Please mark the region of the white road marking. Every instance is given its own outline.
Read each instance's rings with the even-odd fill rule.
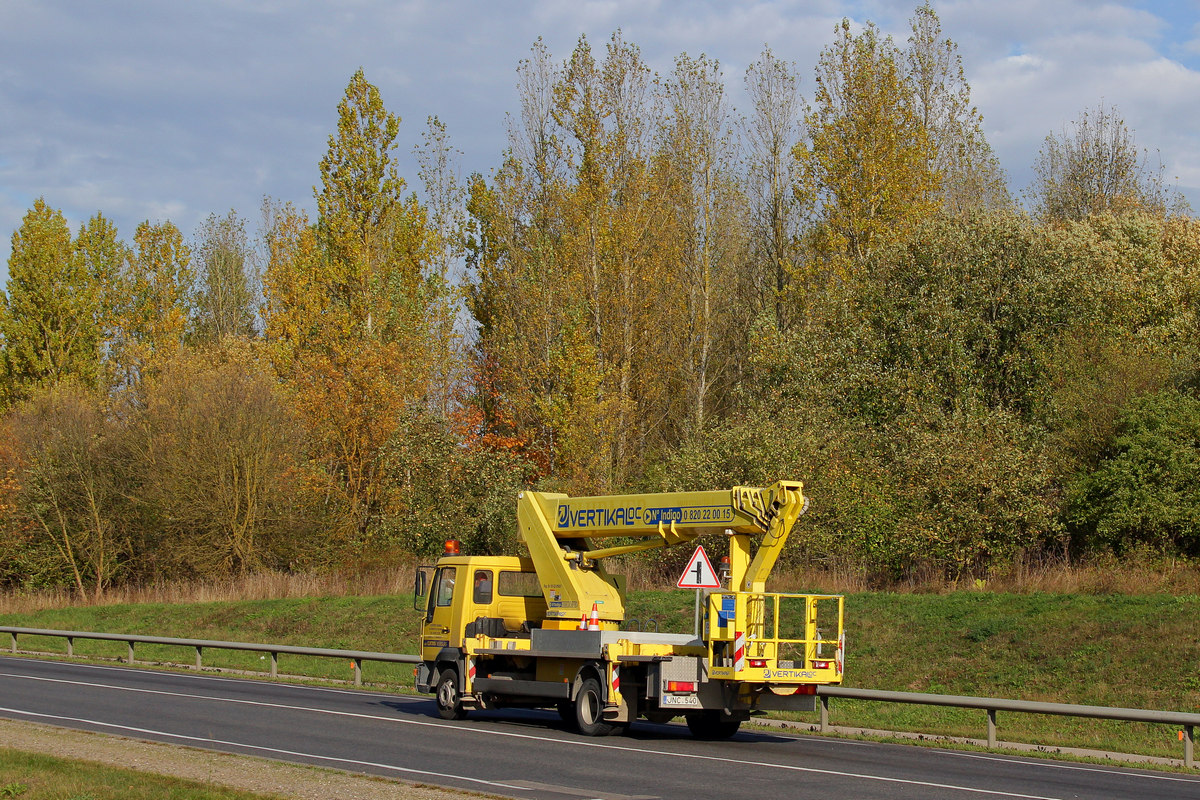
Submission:
[[[319,692],[358,696],[379,696],[391,698],[401,702],[426,703],[427,699],[367,689],[344,689],[305,684],[289,683],[269,679],[268,673],[262,673],[262,679],[257,679],[252,676],[232,678],[167,670],[157,670],[134,666],[112,666],[64,661],[43,661],[39,659],[24,659],[16,656],[14,660],[34,660],[43,663],[64,664],[72,668],[114,672],[125,674],[137,673],[142,674],[150,673],[203,682],[235,683],[243,686],[255,682],[262,683],[278,688],[295,690],[299,692]],[[6,653],[2,653],[0,658],[14,658]]]
[[[274,754],[308,758],[365,767],[372,767],[416,775],[429,776],[457,780],[507,789],[517,789],[524,788],[516,785],[439,772],[406,768],[387,764],[314,754],[204,737],[196,737],[156,730],[115,724],[81,718],[52,715],[0,707],[0,712],[9,712],[41,719],[62,721],[93,725],[138,734],[161,736],[209,746],[216,744],[249,749]]]
[[[1115,768],[1062,763],[1050,761],[1025,759],[959,751],[937,749],[938,752],[951,756],[1025,765],[1034,765],[1050,769],[1054,769],[1112,774],[1128,777],[1143,778],[1166,781],[1200,784],[1200,779],[1183,776],[1179,776],[1141,772],[1134,773],[1121,771]]]
[[[456,731],[545,742],[550,741],[569,746],[626,751],[684,759],[700,760],[790,771],[960,791],[977,794],[1017,798],[1021,800],[1061,800],[1053,797],[1021,794],[964,786],[815,768],[698,754],[680,753],[619,746],[590,741],[576,741],[505,731],[491,730],[417,720],[400,719],[393,717],[249,700],[207,696],[168,691],[115,686],[100,683],[6,673],[0,673],[0,677],[4,677],[129,692],[313,713],[425,727],[452,728]],[[202,742],[210,740],[162,732],[144,732]],[[55,717],[8,708],[0,708],[0,712],[23,714],[51,718]],[[61,719],[119,728],[124,726],[65,717]],[[287,753],[257,746],[237,744],[241,746],[274,752]],[[350,760],[321,756],[314,757],[356,763]],[[397,767],[385,767],[391,769],[405,769]]]

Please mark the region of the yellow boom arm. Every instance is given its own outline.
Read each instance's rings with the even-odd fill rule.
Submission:
[[[548,626],[572,627],[596,604],[601,620],[619,623],[624,617],[623,587],[601,567],[601,558],[688,542],[705,533],[731,531],[731,585],[744,591],[762,591],[795,522],[805,507],[802,483],[781,481],[769,487],[735,487],[730,490],[585,497],[574,498],[559,494],[524,492],[518,500],[518,518],[520,529],[541,580],[548,607]],[[645,540],[629,544],[597,548],[592,539],[626,537]],[[764,537],[751,560],[750,536],[756,534]]]

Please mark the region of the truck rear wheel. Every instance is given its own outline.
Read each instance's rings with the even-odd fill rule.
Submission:
[[[439,714],[443,719],[452,720],[462,720],[468,715],[462,705],[456,669],[450,668],[442,671],[436,687],[436,701]]]
[[[599,682],[594,678],[588,678],[583,681],[575,700],[575,719],[577,727],[582,734],[589,736],[607,736],[618,732],[618,726],[604,721],[603,716],[604,701]]]
[[[740,720],[724,718],[719,711],[710,711],[697,714],[690,714],[686,716],[686,722],[689,730],[695,738],[703,740],[717,740],[730,738],[737,732],[740,726]]]

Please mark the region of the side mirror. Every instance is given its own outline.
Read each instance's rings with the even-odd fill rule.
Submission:
[[[414,610],[425,611],[425,600],[428,590],[428,567],[417,567],[414,579]]]

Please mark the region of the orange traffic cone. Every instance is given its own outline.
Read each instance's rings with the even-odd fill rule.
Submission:
[[[581,615],[581,620],[577,629],[582,631],[588,629],[588,624],[587,615]]]
[[[597,603],[593,603],[593,605],[587,625],[587,630],[592,631],[599,631],[600,629]]]

